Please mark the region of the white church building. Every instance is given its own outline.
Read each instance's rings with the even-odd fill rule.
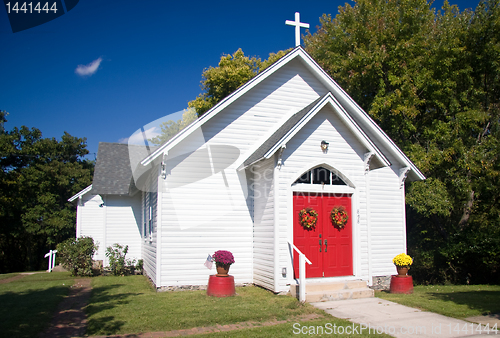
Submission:
[[[130,246],[127,257],[144,260],[144,271],[158,288],[188,285],[206,285],[212,271],[203,266],[207,256],[220,249],[231,251],[236,259],[230,270],[237,283],[253,283],[275,292],[285,292],[298,283],[298,251],[302,252],[311,263],[306,266],[305,277],[309,280],[362,280],[371,285],[375,277],[392,275],[396,271],[391,259],[406,249],[405,181],[423,180],[424,176],[387,135],[299,45],[215,106],[162,146],[154,148],[102,142],[99,146],[93,184],[69,200],[77,202],[76,236],[91,236],[100,246],[94,258],[106,261],[105,248],[115,243]],[[318,214],[314,229],[304,228],[299,219],[300,211],[309,208]],[[330,218],[331,210],[340,206],[347,212],[348,220],[343,228],[335,227]]]

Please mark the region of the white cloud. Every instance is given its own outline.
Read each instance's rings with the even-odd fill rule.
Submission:
[[[89,76],[94,74],[98,69],[102,61],[102,60],[101,56],[99,58],[86,65],[80,65],[75,69],[75,73],[81,76]]]

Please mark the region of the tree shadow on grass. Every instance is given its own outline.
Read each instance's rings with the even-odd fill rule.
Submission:
[[[114,334],[118,332],[122,328],[125,323],[124,321],[115,320],[115,317],[111,316],[107,316],[105,317],[95,318],[88,321],[87,329],[86,333],[89,335],[93,335],[97,332],[102,333],[106,335]]]
[[[500,291],[491,291],[481,290],[483,291],[459,292],[437,293],[429,293],[430,296],[436,299],[452,302],[456,304],[464,305],[468,305],[468,308],[480,311],[484,315],[491,314],[500,313]]]
[[[58,305],[69,292],[68,287],[59,286],[45,289],[35,290],[29,290],[16,292],[10,291],[0,293],[0,337],[18,337],[22,338],[27,337],[35,337],[47,327]]]
[[[132,292],[124,293],[114,293],[113,291],[117,288],[123,287],[124,284],[115,284],[107,286],[92,288],[92,295],[89,304],[86,308],[86,312],[89,317],[86,333],[89,335],[102,334],[108,335],[118,333],[125,323],[124,321],[116,320],[114,316],[106,315],[106,312],[115,308],[116,307],[127,304],[130,302],[129,298],[141,294]]]

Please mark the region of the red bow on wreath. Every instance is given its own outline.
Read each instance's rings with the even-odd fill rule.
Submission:
[[[331,219],[333,225],[339,229],[343,229],[347,223],[349,217],[347,212],[343,206],[337,206],[332,209],[330,216],[330,220]]]

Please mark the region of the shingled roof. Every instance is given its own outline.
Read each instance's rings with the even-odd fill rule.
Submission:
[[[127,144],[113,143],[108,143],[100,142],[99,145],[92,186],[92,193],[99,194],[122,195],[128,195],[130,190],[130,186],[132,182],[132,172],[130,164]]]
[[[99,144],[91,192],[95,194],[114,195],[128,195],[137,190],[136,189],[133,178],[130,162],[131,151],[136,151],[143,153],[145,147],[138,146],[119,143],[110,143],[100,142]]]

